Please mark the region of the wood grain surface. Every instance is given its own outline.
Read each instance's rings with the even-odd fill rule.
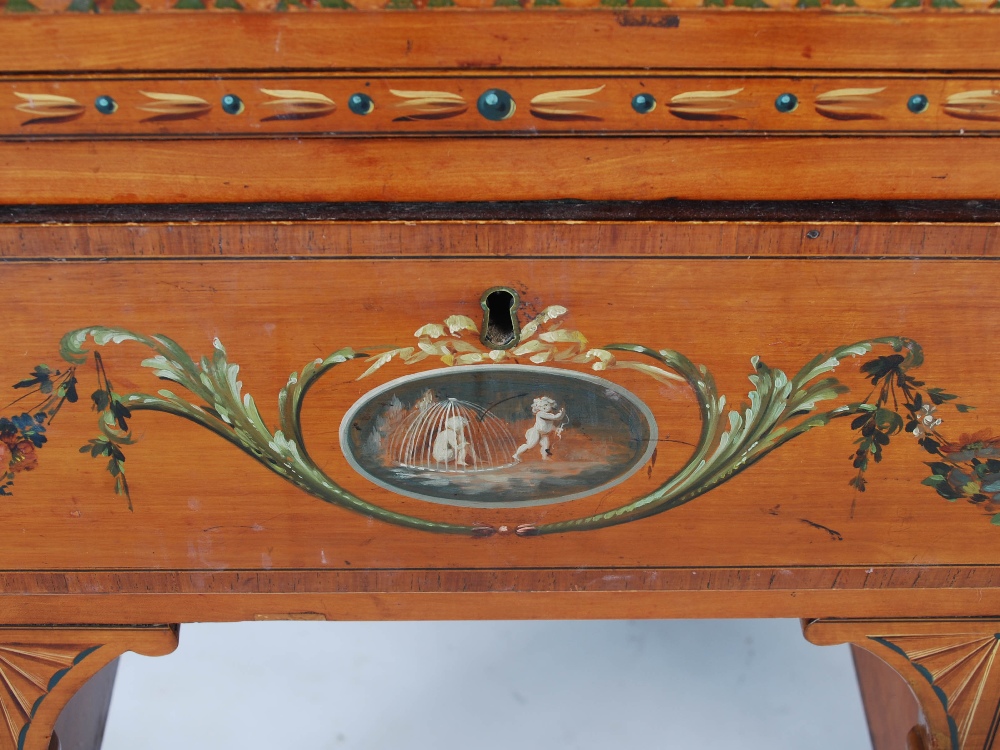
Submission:
[[[822,619],[802,622],[806,639],[821,646],[847,642],[876,656],[905,679],[920,705],[916,726],[907,734],[901,725],[896,732],[897,746],[913,750],[966,750],[995,748],[1000,730],[1000,676],[995,668],[996,658],[1000,645],[996,619],[971,617],[962,619],[884,620],[880,619],[858,620]]]
[[[515,138],[501,142],[473,137],[451,139],[416,137],[360,140],[303,138],[280,140],[92,141],[85,145],[60,141],[0,142],[0,202],[12,204],[43,203],[87,204],[100,195],[103,202],[143,203],[291,201],[390,201],[545,200],[553,197],[592,200],[655,200],[673,198],[708,200],[883,199],[996,199],[1000,194],[995,175],[1000,156],[1000,142],[993,138],[939,137],[827,138],[770,137],[626,138],[580,137],[561,139]]]
[[[603,530],[532,538],[461,539],[398,528],[321,502],[292,487],[215,435],[172,416],[142,411],[131,419],[139,444],[127,448],[134,512],[115,491],[103,462],[77,452],[96,432],[96,416],[85,402],[97,378],[91,363],[80,370],[82,401],[63,411],[49,428],[36,470],[20,473],[2,508],[8,520],[0,547],[5,622],[58,621],[71,608],[78,622],[275,617],[703,616],[733,613],[780,616],[988,613],[1000,605],[1000,570],[992,553],[996,528],[980,506],[946,502],[923,484],[929,459],[911,436],[898,436],[861,496],[849,486],[854,436],[845,422],[814,430],[704,497],[662,515]],[[997,250],[995,224],[923,225],[636,223],[629,224],[392,222],[364,224],[331,221],[299,224],[11,225],[3,229],[6,351],[0,380],[8,389],[41,361],[57,367],[59,338],[69,330],[98,323],[169,335],[196,355],[211,352],[213,337],[222,339],[267,422],[274,422],[277,392],[292,371],[343,346],[408,343],[419,326],[458,313],[476,317],[481,291],[499,283],[520,288],[528,312],[552,304],[568,307],[567,325],[584,333],[594,346],[618,340],[674,348],[708,367],[732,403],[747,394],[752,355],[791,372],[820,352],[875,335],[910,335],[926,348],[921,375],[978,408],[945,416],[954,435],[992,428],[1000,400],[990,384],[999,362],[985,342],[993,336],[988,302]],[[621,503],[681,465],[698,430],[695,403],[682,387],[664,389],[636,374],[607,374],[647,402],[671,440],[648,476],[645,471],[597,497],[529,509],[452,508],[395,496],[355,474],[339,453],[336,431],[343,413],[365,390],[436,362],[412,366],[389,366],[358,383],[366,363],[348,364],[321,379],[302,412],[306,438],[319,463],[344,486],[389,508],[442,520],[507,526],[566,518]],[[136,344],[104,347],[104,363],[119,389],[156,391],[158,381],[138,364],[146,356]],[[861,396],[866,392],[858,360],[847,360],[837,375]]]
[[[0,747],[4,750],[49,750],[59,744],[57,740],[51,745],[53,730],[60,713],[78,689],[127,650],[150,656],[167,655],[177,647],[179,627],[159,625],[148,627],[95,628],[91,627],[32,627],[20,628],[0,627],[0,655],[3,667],[0,671],[0,710],[3,718],[0,724]]]
[[[611,11],[539,9],[529,13],[464,10],[457,12],[417,11],[404,12],[199,14],[11,15],[2,19],[7,38],[16,41],[0,50],[0,70],[11,73],[246,70],[475,69],[688,69],[995,71],[1000,39],[1000,18],[996,14],[865,12],[773,12],[625,9]]]
[[[479,220],[423,221],[424,205],[397,211],[393,220],[360,222],[355,219],[255,221],[266,209],[255,207],[189,207],[191,220],[182,219],[188,213],[169,206],[171,221],[136,223],[135,218],[156,213],[152,206],[123,212],[121,207],[81,207],[88,213],[82,217],[72,214],[59,221],[1,225],[0,258],[9,263],[55,259],[102,261],[112,259],[190,259],[211,260],[337,258],[436,258],[598,258],[602,257],[657,258],[838,258],[845,259],[916,258],[1000,258],[1000,226],[995,222],[935,222],[890,221],[859,223],[841,220],[793,221],[760,221],[755,216],[768,214],[771,207],[741,203],[741,220],[679,221],[584,221],[588,207],[582,204],[565,222],[509,220],[504,207],[478,206]],[[266,211],[294,217],[323,215],[325,207],[268,207]],[[660,208],[644,207],[639,217],[686,212],[692,207],[667,204]],[[838,216],[851,216],[854,206],[840,207]],[[212,220],[217,212],[230,216],[228,221]],[[107,218],[103,224],[93,222],[98,215]],[[374,217],[386,210],[380,207],[370,213]],[[717,207],[720,217],[729,209]],[[558,205],[548,210],[559,214]],[[516,216],[518,207],[508,209]]]
[[[348,590],[365,586],[350,571],[386,570],[378,586],[392,588],[408,570],[437,570],[435,586],[494,589],[501,579],[464,572],[449,585],[445,569],[564,569],[533,587],[621,588],[618,570],[682,569],[696,588],[784,588],[787,576],[815,577],[822,567],[829,588],[993,586],[995,526],[974,505],[946,503],[921,482],[927,473],[920,447],[904,440],[872,473],[869,490],[859,497],[848,485],[853,436],[844,426],[831,426],[803,437],[706,497],[664,515],[601,531],[539,539],[454,540],[387,526],[321,503],[279,480],[210,433],[168,415],[136,414],[143,441],[128,452],[134,513],[114,494],[103,464],[76,451],[93,433],[94,416],[87,408],[67,409],[52,426],[37,469],[19,475],[13,497],[3,499],[9,522],[0,560],[2,569],[59,572],[77,570],[286,570],[315,569],[320,589],[334,582],[321,571],[341,571]],[[533,260],[368,262],[364,260],[213,262],[18,263],[2,270],[7,296],[5,380],[14,383],[37,362],[52,362],[60,335],[81,325],[109,324],[168,334],[195,353],[208,351],[218,335],[265,414],[289,372],[344,345],[406,342],[417,326],[456,313],[475,314],[481,290],[500,282],[522,287],[529,305],[562,304],[570,309],[571,323],[596,342],[631,341],[678,349],[707,366],[733,401],[746,391],[750,357],[761,353],[771,365],[793,370],[823,350],[872,336],[905,334],[920,341],[928,354],[922,373],[976,405],[977,411],[952,417],[961,433],[990,428],[1000,400],[989,384],[998,364],[992,352],[973,343],[993,335],[979,302],[993,285],[991,265],[965,261],[895,261],[861,265],[850,261],[662,260]],[[523,510],[446,508],[397,497],[364,481],[345,464],[337,449],[336,427],[348,406],[376,383],[404,373],[397,369],[358,384],[361,364],[318,385],[303,418],[312,452],[344,486],[393,508],[501,526],[546,521],[621,503],[685,458],[683,443],[662,452],[655,475],[640,474],[601,497]],[[663,390],[637,376],[613,378],[646,400],[673,439],[691,442],[698,427],[690,397],[680,388]],[[126,344],[104,351],[105,365],[123,387],[146,389],[138,351]],[[121,589],[153,584],[154,578],[117,575]],[[653,574],[630,572],[648,577],[641,587],[681,586],[675,573],[660,585]],[[33,576],[21,574],[10,585],[29,589]],[[855,390],[865,388],[858,376],[843,375]],[[288,585],[309,585],[297,574]]]
[[[912,692],[904,680],[890,667],[875,655],[857,646],[852,646],[851,650],[872,741],[873,750],[911,750],[906,743],[907,734],[919,723],[919,707]]]

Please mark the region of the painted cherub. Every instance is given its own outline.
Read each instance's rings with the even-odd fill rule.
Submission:
[[[555,433],[556,437],[561,436],[562,427],[557,424],[565,417],[565,410],[559,408],[555,400],[545,395],[534,399],[532,405],[532,412],[535,416],[535,424],[525,432],[526,442],[518,447],[513,457],[515,462],[520,462],[522,453],[524,453],[539,444],[542,460],[548,460],[551,454],[550,447],[550,434]]]
[[[466,436],[465,428],[468,424],[467,418],[455,415],[445,420],[444,427],[435,437],[432,449],[432,456],[436,462],[446,464],[453,463],[457,466],[468,466],[470,460],[475,462],[475,453]]]

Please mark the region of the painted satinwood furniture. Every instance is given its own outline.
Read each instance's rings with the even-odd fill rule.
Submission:
[[[1000,748],[1000,403],[997,299],[1000,286],[1000,11],[979,0],[842,0],[687,2],[402,0],[7,0],[0,18],[0,389],[0,748],[43,750],[69,697],[123,651],[164,655],[176,646],[179,622],[277,619],[801,617],[810,642],[855,644],[877,748]],[[902,679],[920,706],[892,719]]]

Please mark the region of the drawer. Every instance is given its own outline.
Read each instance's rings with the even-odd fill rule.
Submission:
[[[141,585],[155,593],[496,592],[730,591],[789,597],[918,585],[956,602],[992,581],[1000,486],[1000,397],[992,386],[1000,362],[988,343],[998,334],[987,303],[995,286],[992,227],[657,224],[437,224],[22,227],[2,272],[8,300],[5,322],[5,511],[8,521],[0,562],[8,586],[60,587],[82,596]],[[905,253],[920,232],[927,257],[885,256],[886,245]],[[797,234],[800,255],[768,254]],[[209,257],[199,249],[211,233],[222,257]],[[290,250],[309,231],[311,255]]]

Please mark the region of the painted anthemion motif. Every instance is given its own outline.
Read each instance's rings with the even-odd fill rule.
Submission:
[[[361,381],[386,368],[404,368],[402,375],[370,390],[347,411],[340,428],[340,447],[349,464],[370,482],[411,498],[460,506],[513,508],[571,501],[612,488],[655,461],[659,433],[654,415],[637,396],[604,376],[614,370],[630,370],[660,383],[690,388],[697,400],[701,424],[699,436],[683,466],[653,490],[612,509],[563,521],[516,526],[520,536],[598,529],[663,513],[699,498],[793,440],[839,419],[849,420],[855,436],[849,481],[857,494],[866,491],[866,474],[891,445],[903,441],[930,472],[922,482],[947,501],[968,500],[1000,526],[1000,437],[987,432],[945,437],[943,412],[972,410],[943,389],[930,387],[912,373],[924,362],[922,348],[909,338],[883,337],[850,344],[816,356],[791,377],[753,357],[748,401],[729,409],[710,372],[677,352],[633,343],[593,347],[582,332],[563,326],[568,310],[551,305],[525,324],[505,349],[489,348],[473,320],[459,314],[417,329],[414,343],[371,354],[344,347],[292,373],[278,395],[278,429],[267,427],[218,339],[212,354],[196,360],[169,337],[96,326],[68,332],[61,341],[62,369],[41,364],[13,387],[22,392],[0,416],[0,465],[5,466],[0,494],[11,494],[16,479],[39,466],[39,452],[47,443],[46,427],[64,406],[75,403],[86,372],[91,380],[91,401],[98,414],[98,434],[79,450],[106,461],[117,491],[133,507],[125,470],[125,450],[134,443],[130,422],[139,411],[157,411],[185,418],[239,447],[264,467],[319,500],[418,531],[487,536],[499,530],[484,525],[441,522],[388,510],[347,490],[315,463],[303,440],[301,414],[306,393],[329,371],[364,359]],[[120,393],[113,385],[99,351],[88,350],[127,343],[148,350],[142,366],[183,389],[184,396],[164,388],[153,393]],[[863,398],[850,400],[848,387],[831,375],[845,358],[866,357],[859,370],[867,382]],[[438,368],[405,373],[405,368],[437,360]]]

